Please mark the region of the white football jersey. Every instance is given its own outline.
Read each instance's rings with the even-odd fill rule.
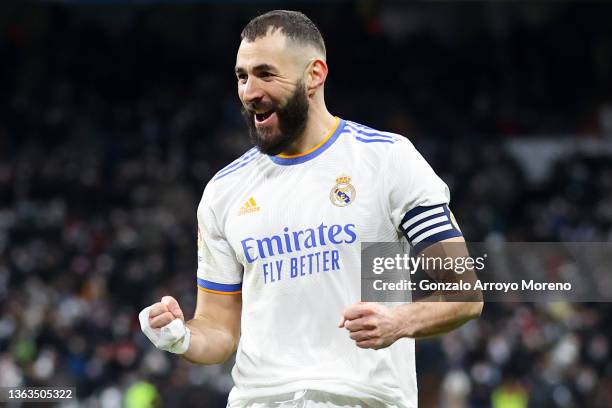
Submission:
[[[417,389],[413,339],[401,339],[388,348],[376,350],[358,348],[346,329],[338,327],[342,310],[360,300],[360,242],[396,242],[405,238],[418,250],[441,240],[461,235],[450,217],[448,188],[406,138],[337,118],[336,127],[319,145],[304,154],[293,156],[267,156],[254,148],[217,173],[206,187],[198,211],[198,288],[208,292],[242,295],[241,337],[232,374],[235,385],[229,396],[230,406],[241,406],[252,399],[308,389],[355,397],[372,406],[417,407]]]

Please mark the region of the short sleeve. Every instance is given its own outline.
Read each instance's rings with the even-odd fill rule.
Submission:
[[[442,181],[423,157],[407,139],[403,139],[393,145],[393,149],[389,159],[389,164],[386,174],[386,186],[389,199],[389,207],[393,224],[407,239],[416,252],[420,252],[428,246],[449,238],[463,236],[448,206],[450,199],[450,193],[447,185]]]
[[[215,214],[207,201],[205,193],[198,207],[197,215],[198,223],[198,255],[197,284],[199,289],[212,293],[231,294],[241,293],[243,268],[239,263],[234,252],[218,224]]]

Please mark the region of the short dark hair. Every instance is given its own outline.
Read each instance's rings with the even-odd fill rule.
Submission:
[[[246,25],[241,34],[240,39],[252,42],[259,38],[263,37],[267,34],[270,27],[274,29],[281,29],[284,35],[288,38],[297,42],[314,46],[314,47],[325,55],[326,50],[323,38],[320,32],[316,26],[307,16],[300,12],[287,10],[273,10],[254,18]]]

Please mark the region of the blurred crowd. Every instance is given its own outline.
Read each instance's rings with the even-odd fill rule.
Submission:
[[[188,315],[195,305],[196,229],[195,210],[204,186],[214,173],[249,147],[235,92],[233,66],[240,28],[261,7],[230,5],[122,7],[71,6],[15,2],[0,6],[0,200],[0,385],[75,386],[78,398],[65,406],[108,407],[186,406],[223,407],[231,385],[230,366],[197,367],[153,348],[141,333],[136,317],[138,311],[166,294],[175,295]],[[452,207],[468,240],[549,241],[608,241],[612,236],[612,161],[583,154],[559,160],[544,183],[530,184],[524,170],[504,148],[504,140],[531,134],[585,134],[605,139],[606,123],[601,114],[611,99],[612,6],[565,2],[537,6],[480,4],[416,4],[410,7],[365,0],[303,8],[326,34],[331,71],[327,95],[332,114],[409,136],[452,190]],[[608,304],[487,304],[482,318],[438,340],[417,342],[421,406],[447,408],[612,407],[612,307]]]

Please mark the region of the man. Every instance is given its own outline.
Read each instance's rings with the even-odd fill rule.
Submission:
[[[198,210],[198,300],[194,318],[184,324],[184,315],[175,299],[169,296],[140,312],[142,330],[161,349],[179,354],[197,364],[221,364],[237,350],[236,363],[232,373],[235,385],[229,396],[229,407],[334,406],[417,407],[414,338],[442,334],[481,314],[482,302],[409,303],[396,307],[360,302],[360,241],[407,241],[418,251],[444,251],[449,242],[464,242],[448,208],[449,190],[405,137],[379,131],[330,115],[324,101],[324,85],[328,71],[324,41],[315,25],[303,14],[291,11],[271,11],[252,20],[242,32],[235,68],[240,98],[254,148],[217,173],[205,188]]]

